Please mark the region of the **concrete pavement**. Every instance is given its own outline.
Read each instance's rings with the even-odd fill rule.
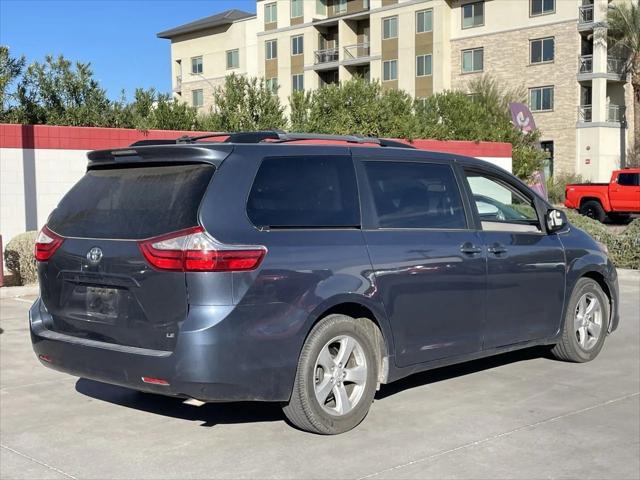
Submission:
[[[640,272],[620,271],[622,319],[620,329],[608,339],[600,356],[589,364],[569,364],[542,357],[540,350],[528,350],[424,373],[383,387],[364,422],[352,432],[336,437],[321,437],[298,431],[287,425],[278,405],[254,403],[187,406],[179,400],[133,392],[126,389],[74,378],[42,367],[33,355],[28,335],[27,311],[34,294],[27,292],[16,298],[4,295],[0,302],[0,387],[0,478],[333,478],[640,478]]]

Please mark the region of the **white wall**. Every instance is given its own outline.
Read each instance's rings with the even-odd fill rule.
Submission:
[[[0,148],[0,232],[5,246],[13,236],[28,230],[36,230],[42,227],[51,212],[65,193],[80,179],[86,170],[87,161],[86,150],[36,149]]]

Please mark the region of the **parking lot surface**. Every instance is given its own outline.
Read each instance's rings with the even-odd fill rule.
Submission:
[[[7,478],[393,478],[640,478],[640,272],[620,271],[621,323],[619,330],[608,338],[600,357],[588,364],[569,364],[545,358],[537,348],[423,373],[382,388],[366,420],[354,431],[332,438],[299,432],[286,423],[278,405],[254,403],[186,405],[181,400],[137,393],[126,389],[71,377],[45,368],[38,363],[31,349],[27,325],[27,311],[34,294],[0,299],[0,420],[0,478]]]

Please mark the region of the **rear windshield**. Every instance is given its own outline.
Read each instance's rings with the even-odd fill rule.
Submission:
[[[52,214],[48,222],[49,229],[63,236],[93,238],[142,239],[197,225],[197,214],[198,208],[214,170],[211,165],[181,165],[179,166],[141,167],[90,171],[69,191]]]

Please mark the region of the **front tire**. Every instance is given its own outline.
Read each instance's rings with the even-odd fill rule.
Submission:
[[[594,200],[590,200],[585,202],[581,205],[580,210],[581,214],[599,221],[599,222],[604,223],[607,218],[607,215],[599,201]]]
[[[568,304],[561,338],[551,351],[552,355],[559,360],[582,363],[593,360],[602,349],[608,329],[610,312],[609,300],[598,283],[590,278],[581,278],[577,282]]]
[[[299,360],[291,398],[283,410],[289,421],[300,429],[319,434],[339,434],[353,429],[365,418],[373,401],[377,385],[379,360],[374,336],[375,332],[367,319],[356,319],[343,315],[328,315],[312,329],[303,347]]]

